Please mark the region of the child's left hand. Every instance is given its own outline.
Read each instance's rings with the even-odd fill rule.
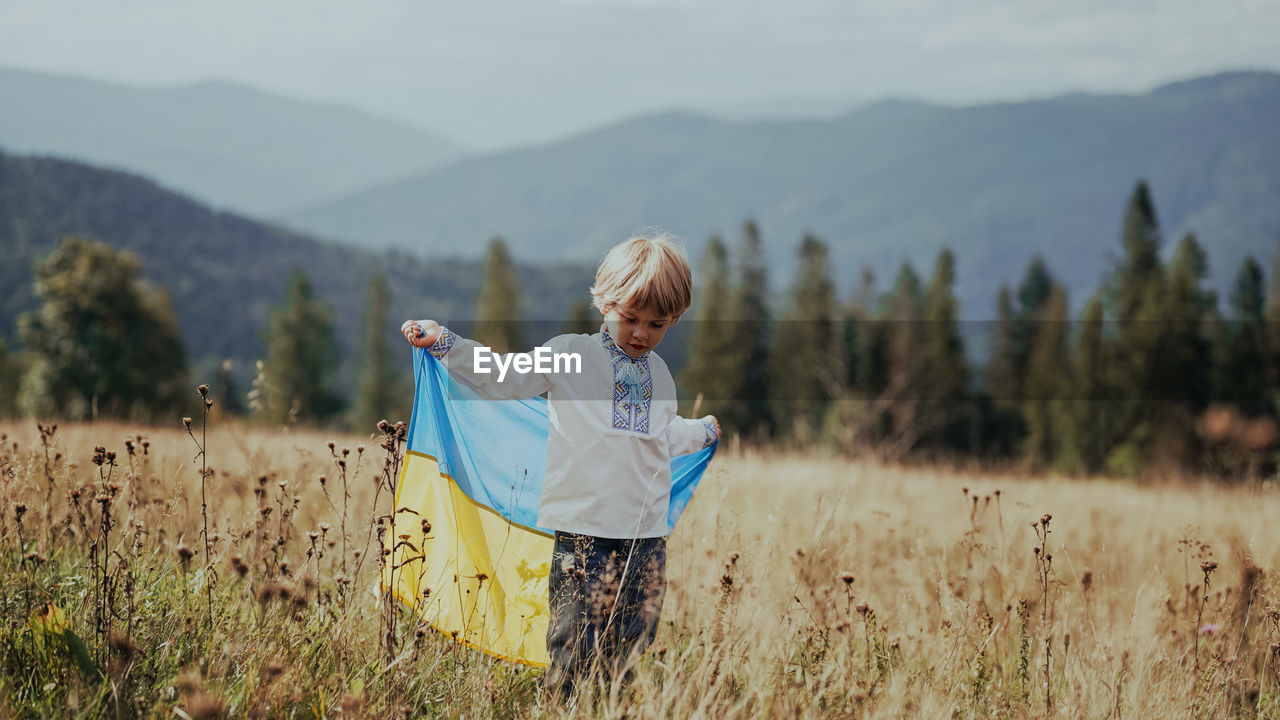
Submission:
[[[707,415],[706,419],[710,420],[714,427],[717,441],[721,439],[722,435],[720,426],[717,419],[714,415]]]

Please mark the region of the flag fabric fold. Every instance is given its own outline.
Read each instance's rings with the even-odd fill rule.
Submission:
[[[547,404],[544,398],[496,401],[482,399],[472,390],[451,380],[442,363],[422,348],[414,348],[415,392],[404,465],[397,486],[391,525],[385,537],[390,553],[381,575],[382,589],[409,605],[427,623],[461,643],[506,660],[539,667],[547,665],[548,579],[554,533],[537,525],[548,436]],[[717,447],[713,445],[698,452],[673,458],[668,527],[673,529]]]

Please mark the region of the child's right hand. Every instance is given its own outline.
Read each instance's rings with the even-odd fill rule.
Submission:
[[[402,326],[401,331],[407,341],[415,347],[430,348],[438,339],[442,331],[441,325],[432,320],[424,320],[420,321],[408,320]]]

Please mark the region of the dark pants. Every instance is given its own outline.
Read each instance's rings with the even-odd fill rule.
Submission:
[[[654,639],[665,592],[666,538],[613,539],[557,532],[549,576],[550,614],[547,642],[551,662],[543,683],[550,689],[569,694],[589,673],[600,672],[606,679],[617,678],[625,681],[631,665]]]

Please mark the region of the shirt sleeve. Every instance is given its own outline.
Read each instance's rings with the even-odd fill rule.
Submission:
[[[447,328],[442,328],[441,336],[426,350],[441,361],[451,377],[487,399],[497,400],[530,398],[552,390],[554,376],[529,363],[538,363],[538,353],[510,353],[499,355],[492,353],[477,341],[461,337]],[[561,337],[550,339],[547,345],[554,350]]]
[[[669,452],[672,457],[693,453],[715,443],[718,439],[711,414],[699,419],[687,419],[676,415],[668,425],[665,431]]]

